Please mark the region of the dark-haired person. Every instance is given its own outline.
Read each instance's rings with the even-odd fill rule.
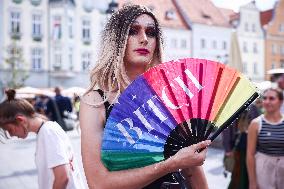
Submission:
[[[282,91],[275,89],[270,88],[264,91],[263,98],[263,102],[264,114],[253,120],[250,125],[248,129],[247,158],[247,164],[249,179],[249,189],[277,189],[283,188],[284,184],[284,121],[283,116],[280,111],[280,108],[283,102],[283,96]]]
[[[123,91],[137,76],[143,73],[148,69],[162,62],[162,40],[160,26],[155,16],[148,8],[137,5],[131,5],[121,8],[118,12],[114,13],[106,25],[102,36],[101,49],[97,63],[91,74],[91,84],[90,89],[81,100],[80,109],[80,116],[82,156],[85,173],[87,180],[90,189],[139,189],[137,188],[160,189],[163,182],[172,182],[172,177],[171,172],[175,172],[179,169],[183,169],[186,179],[193,189],[206,189],[208,188],[204,173],[201,166],[205,159],[207,150],[197,153],[198,149],[206,148],[210,143],[210,141],[206,141],[181,149],[177,154],[166,160],[155,164],[140,168],[120,171],[108,171],[101,161],[101,146],[103,133],[105,124],[111,110],[112,106]]]
[[[66,134],[56,122],[49,121],[42,115],[36,113],[32,105],[27,101],[23,99],[15,99],[15,94],[12,89],[6,91],[7,96],[6,100],[0,104],[0,127],[6,135],[15,136],[22,139],[26,138],[29,132],[33,132],[37,134],[37,138],[35,160],[38,171],[38,181],[40,189],[79,189],[84,188],[74,154],[70,140]]]

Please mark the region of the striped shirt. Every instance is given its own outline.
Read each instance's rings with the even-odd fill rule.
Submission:
[[[275,156],[284,156],[284,119],[283,119],[278,123],[270,123],[264,119],[264,116],[261,116],[261,120],[259,130],[257,145],[257,151],[268,155]]]

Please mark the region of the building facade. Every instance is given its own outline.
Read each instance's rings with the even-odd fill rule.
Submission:
[[[27,77],[24,84],[29,86],[38,87],[51,87],[58,86],[67,87],[76,86],[87,87],[89,83],[89,70],[95,63],[97,50],[99,47],[99,34],[103,24],[101,20],[105,16],[93,7],[92,1],[58,0],[6,0],[0,2],[0,22],[2,31],[0,35],[1,48],[0,55],[1,59],[0,66],[0,78],[2,86],[7,86],[9,78],[12,71],[11,66],[3,61],[12,55],[18,57],[20,53],[23,60],[16,63],[16,67],[22,75],[26,73]]]
[[[207,0],[202,0],[198,1],[192,0],[174,0],[174,1],[186,22],[192,32],[191,35],[191,51],[192,57],[213,60],[221,62],[226,64],[228,62],[228,58],[230,47],[230,40],[231,36],[232,28],[227,18],[222,14],[221,10],[214,5],[211,1]]]
[[[264,51],[264,40],[265,38],[264,31],[261,24],[260,17],[260,12],[256,6],[254,2],[248,4],[240,7],[239,20],[236,28],[238,40],[240,48],[243,69],[243,73],[253,81],[259,82],[264,80],[264,66],[265,62]]]
[[[47,41],[48,37],[47,14],[48,4],[47,0],[10,0],[8,1],[1,1],[1,6],[0,20],[2,30],[0,34],[1,44],[0,58],[1,56],[0,67],[1,71],[0,78],[3,85],[6,85],[11,79],[11,72],[12,66],[5,61],[11,57],[21,56],[23,61],[15,62],[14,68],[19,70],[20,74],[26,74],[37,78],[32,85],[36,86],[40,86],[47,81],[46,73],[48,68],[48,45]],[[28,78],[27,82],[29,82]]]
[[[276,68],[284,68],[284,0],[279,0],[275,5],[275,6],[273,10],[271,19],[265,27],[266,32],[265,51],[265,72],[266,74],[268,70]],[[268,75],[266,75],[266,78],[268,78]]]

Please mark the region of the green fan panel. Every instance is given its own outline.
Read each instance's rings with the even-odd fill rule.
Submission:
[[[104,164],[108,169],[108,170],[113,171],[129,169],[137,168],[142,167],[156,163],[161,161],[164,160],[164,155],[162,152],[152,153],[144,153],[124,152],[112,152],[114,151],[108,152],[104,151],[103,153],[102,151],[102,160]]]

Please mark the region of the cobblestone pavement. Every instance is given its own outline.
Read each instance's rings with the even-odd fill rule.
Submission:
[[[0,189],[37,189],[37,173],[34,161],[35,143],[36,142],[35,135],[30,134],[27,139],[23,140],[18,139],[14,139],[9,141],[5,144],[0,143]],[[230,178],[224,178],[222,164],[223,150],[215,148],[210,148],[208,152],[207,158],[204,165],[204,169],[207,177],[210,189],[226,189]],[[83,170],[81,162],[80,149],[80,138],[75,130],[67,133],[68,134],[73,144],[76,155],[83,173]],[[85,178],[83,174],[84,180]]]

